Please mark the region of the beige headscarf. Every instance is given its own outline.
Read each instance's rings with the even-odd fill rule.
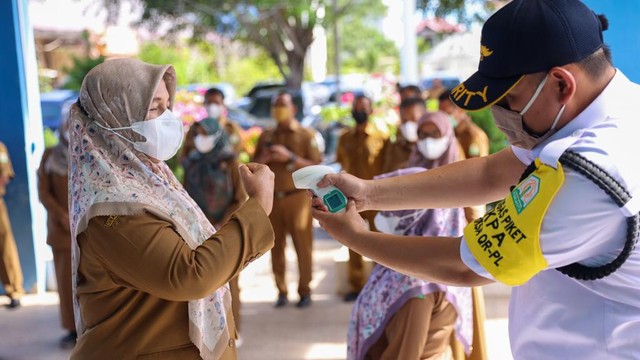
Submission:
[[[77,243],[77,235],[86,229],[90,219],[95,216],[140,214],[146,211],[171,222],[191,249],[195,249],[216,231],[199,208],[182,187],[164,162],[155,162],[113,133],[98,127],[96,123],[108,128],[129,127],[131,123],[144,120],[158,85],[164,80],[170,95],[171,107],[175,93],[175,70],[171,66],[150,65],[134,59],[115,59],[98,65],[88,73],[83,82],[78,102],[71,108],[69,144],[69,192],[70,214],[73,242],[72,250],[73,264],[72,268],[74,292],[77,284],[77,271],[80,258],[80,250]],[[205,298],[189,301],[190,337],[204,359],[218,359],[225,350],[229,337],[226,315],[230,306],[230,296],[228,286],[224,286]],[[76,296],[74,296],[77,330],[81,335],[85,330]],[[123,136],[134,141],[144,141],[141,137],[130,130],[118,131]],[[108,239],[89,239],[89,241],[108,241]]]

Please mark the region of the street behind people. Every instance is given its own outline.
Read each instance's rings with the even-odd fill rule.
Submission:
[[[113,59],[94,67],[84,79],[78,101],[71,109],[70,123],[69,184],[73,260],[72,269],[76,306],[76,325],[79,337],[71,359],[131,359],[145,357],[172,359],[236,359],[236,333],[230,306],[231,300],[226,283],[251,262],[269,250],[273,244],[273,233],[268,218],[272,206],[273,174],[264,165],[252,164],[240,167],[240,174],[249,198],[222,228],[216,230],[163,162],[176,154],[183,139],[183,122],[171,112],[174,98],[176,81],[174,68],[168,65],[150,65],[134,59]]]

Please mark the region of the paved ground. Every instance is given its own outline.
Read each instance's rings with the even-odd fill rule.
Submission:
[[[316,229],[313,306],[301,311],[293,305],[277,310],[271,307],[276,295],[270,268],[270,259],[267,255],[251,264],[241,275],[240,283],[242,288],[242,333],[243,343],[239,350],[239,359],[244,360],[325,360],[344,359],[346,351],[345,336],[351,305],[343,303],[335,293],[338,286],[335,258],[340,256],[340,245],[320,230]],[[59,349],[56,342],[65,334],[59,327],[57,308],[57,296],[54,292],[38,295],[29,295],[24,298],[22,308],[12,311],[0,308],[0,360],[51,360],[68,359],[70,352]],[[507,336],[506,305],[508,301],[507,290],[499,286],[493,286],[484,290],[487,306],[487,329],[489,360],[511,360]],[[290,245],[288,249],[290,290],[292,304],[297,301],[296,286],[295,255]]]

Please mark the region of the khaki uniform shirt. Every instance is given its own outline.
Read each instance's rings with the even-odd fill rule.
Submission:
[[[8,177],[9,180],[15,176],[14,172],[7,148],[1,141],[0,143],[0,177]],[[4,196],[6,191],[4,184],[0,180],[0,197]]]
[[[468,119],[459,122],[458,125],[455,129],[455,135],[463,149],[467,159],[469,158],[487,156],[489,153],[489,139],[483,130]]]
[[[317,145],[314,134],[311,130],[304,128],[296,121],[291,121],[287,127],[278,127],[266,130],[260,135],[257,143],[254,157],[258,158],[263,151],[267,151],[270,145],[282,145],[299,157],[309,160],[315,163],[320,163],[322,156]],[[292,177],[292,169],[288,168],[286,163],[270,163],[268,165],[275,175],[275,181],[274,192],[290,192],[296,190]]]
[[[220,230],[195,250],[190,249],[170,223],[147,213],[136,216],[99,216],[91,219],[87,229],[77,236],[81,254],[78,272],[77,294],[86,331],[79,338],[71,359],[200,359],[198,351],[189,338],[188,301],[206,296],[225,284],[251,262],[273,247],[274,234],[267,216],[256,200],[249,199]],[[228,324],[232,339],[222,359],[236,359],[234,340],[235,331],[233,317],[228,315]]]
[[[38,189],[39,199],[47,211],[48,232],[47,237],[47,244],[57,249],[71,249],[71,237],[69,229],[68,202],[68,177],[54,174],[53,173],[47,174],[45,170],[45,165],[52,151],[52,148],[45,150],[37,173],[38,177]],[[62,225],[62,221],[67,221],[66,225]]]
[[[384,144],[385,139],[376,135],[367,128],[364,133],[359,133],[353,128],[344,131],[339,139],[337,148],[336,161],[341,164],[343,170],[357,177],[367,180],[371,179],[381,172],[375,167],[380,163],[376,160]]]
[[[383,147],[377,159],[378,164],[376,167],[380,174],[388,173],[397,170],[402,169],[407,167],[407,162],[412,151],[416,143],[410,142],[403,137],[402,133],[398,132],[395,141],[391,139],[387,139],[384,143]]]

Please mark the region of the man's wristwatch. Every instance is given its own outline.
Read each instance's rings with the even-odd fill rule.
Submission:
[[[297,159],[297,155],[292,152],[291,151],[289,159],[286,166],[287,171],[293,172],[295,169],[295,163]]]

